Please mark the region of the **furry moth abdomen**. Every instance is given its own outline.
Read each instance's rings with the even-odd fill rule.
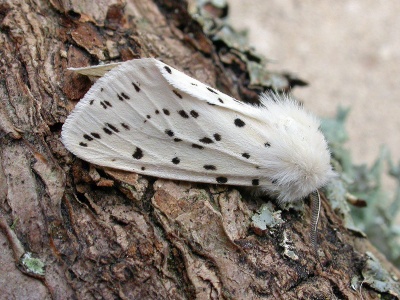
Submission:
[[[272,93],[260,95],[260,106],[245,104],[202,83],[155,59],[148,58],[128,61],[120,64],[107,73],[94,84],[67,119],[62,130],[62,140],[68,150],[85,160],[98,165],[159,177],[187,181],[255,187],[264,192],[276,195],[279,201],[286,202],[301,199],[326,184],[334,174],[330,164],[330,155],[325,138],[319,130],[319,122],[314,116],[307,112],[293,99]]]

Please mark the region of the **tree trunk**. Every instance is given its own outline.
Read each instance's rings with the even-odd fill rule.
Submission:
[[[271,229],[263,230],[252,224],[252,217],[266,200],[256,199],[231,187],[168,181],[93,166],[76,158],[66,150],[60,140],[61,126],[76,103],[92,85],[87,77],[71,73],[67,68],[94,65],[101,61],[121,61],[142,57],[157,57],[188,74],[237,98],[255,102],[257,92],[247,87],[249,80],[244,54],[225,45],[216,45],[204,34],[200,25],[189,15],[185,2],[164,0],[140,1],[105,0],[101,1],[21,0],[3,0],[0,5],[0,94],[0,121],[1,155],[0,184],[1,214],[0,293],[6,299],[296,299],[360,299],[374,299],[380,296],[397,297],[393,289],[382,294],[368,280],[360,287],[368,261],[366,251],[375,253],[388,271],[400,278],[399,272],[384,260],[364,238],[357,237],[343,227],[342,220],[333,211],[327,200],[323,199],[319,230],[319,261],[315,255],[309,238],[310,212],[308,200],[302,213],[293,209],[281,213],[283,222]],[[287,87],[296,83],[288,78]]]

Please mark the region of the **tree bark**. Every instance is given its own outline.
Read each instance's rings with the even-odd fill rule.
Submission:
[[[169,181],[93,166],[76,158],[66,150],[60,140],[61,126],[76,103],[92,85],[87,77],[71,73],[67,68],[94,65],[101,61],[121,61],[142,57],[157,57],[188,74],[237,98],[255,102],[257,92],[247,87],[249,80],[246,64],[238,53],[225,46],[216,46],[204,33],[200,25],[190,17],[184,1],[122,1],[3,0],[0,4],[0,129],[0,160],[1,240],[0,293],[6,299],[296,299],[361,299],[375,299],[379,296],[396,297],[395,291],[379,292],[368,281],[354,290],[354,280],[362,281],[367,260],[366,251],[374,252],[386,269],[400,279],[400,274],[366,240],[349,232],[324,197],[319,227],[319,261],[315,256],[309,237],[311,215],[308,200],[303,211],[290,210],[281,212],[283,223],[271,229],[261,230],[252,225],[251,218],[266,200],[253,197],[232,187]]]

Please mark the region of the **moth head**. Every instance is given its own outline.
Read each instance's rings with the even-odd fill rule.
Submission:
[[[279,202],[292,202],[297,201],[303,199],[320,188],[327,184],[336,174],[331,168],[325,170],[317,172],[313,174],[304,174],[299,177],[295,180],[289,181],[283,183],[278,186],[279,192],[277,197]]]
[[[318,132],[319,138],[317,142],[313,136],[313,141],[304,141],[304,143],[298,143],[295,149],[280,159],[279,169],[276,173],[277,175],[276,186],[278,190],[278,200],[282,202],[291,202],[303,199],[328,183],[333,178],[338,175],[332,169],[330,162],[330,152],[322,133]]]
[[[289,102],[284,106],[280,102],[278,108],[280,117],[275,124],[277,129],[274,133],[273,139],[275,142],[269,149],[269,154],[271,158],[266,167],[272,170],[273,175],[272,179],[275,184],[272,188],[277,195],[279,202],[292,202],[302,199],[323,186],[332,178],[336,176],[330,163],[331,157],[327,142],[319,128],[319,121],[294,102]],[[282,107],[286,108],[283,112]],[[269,108],[271,111],[271,104]]]

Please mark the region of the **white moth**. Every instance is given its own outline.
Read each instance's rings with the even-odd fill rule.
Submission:
[[[275,195],[280,202],[296,201],[305,197],[327,183],[334,174],[330,164],[330,155],[325,138],[319,130],[319,121],[295,101],[286,96],[280,96],[273,93],[260,95],[260,106],[246,104],[202,83],[155,59],[148,58],[132,60],[119,64],[107,65],[110,70],[94,84],[67,119],[62,130],[62,140],[67,149],[80,158],[97,165],[165,178],[186,181],[256,187],[262,192]],[[102,75],[104,67],[90,68],[89,74]]]

